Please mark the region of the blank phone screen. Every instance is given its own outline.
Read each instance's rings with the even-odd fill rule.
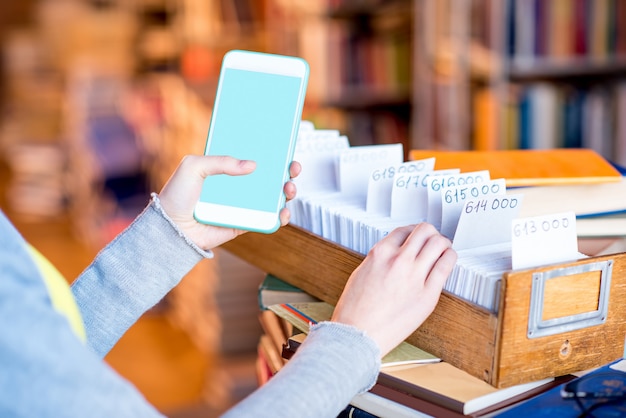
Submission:
[[[290,142],[298,122],[303,79],[298,77],[263,73],[237,69],[225,69],[213,112],[210,131],[210,140],[207,146],[206,155],[227,155],[242,159],[254,160],[257,164],[256,170],[249,175],[239,176],[220,175],[210,176],[205,180],[200,200],[204,202],[270,212],[279,210],[284,182],[285,165],[290,163]]]

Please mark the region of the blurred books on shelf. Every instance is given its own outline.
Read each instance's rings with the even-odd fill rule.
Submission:
[[[298,53],[309,61],[312,69],[310,83],[314,112],[323,118],[328,111],[342,114],[343,130],[349,133],[354,145],[368,145],[380,143],[402,142],[409,145],[412,95],[412,52],[413,34],[411,29],[413,1],[369,2],[355,2],[333,1],[312,5],[299,5],[300,9],[304,10],[298,30]]]
[[[258,366],[262,372],[259,373],[258,379],[260,384],[264,383],[277,373],[284,365],[284,359],[280,357],[280,352],[276,350],[273,342],[269,336],[264,334],[260,336],[258,347],[259,362]]]
[[[626,30],[623,24],[626,17],[626,7],[623,2],[564,0],[557,0],[549,2],[528,2],[520,0],[509,2],[509,21],[512,27],[508,53],[512,56],[515,69],[531,68],[542,62],[551,60],[557,63],[596,62],[610,62],[613,58],[626,55]]]
[[[259,309],[256,292],[265,275],[263,271],[228,252],[221,248],[214,248],[216,273],[216,282],[212,287],[210,296],[214,305],[215,315],[219,317],[221,327],[217,330],[219,350],[225,354],[236,354],[256,351],[260,336],[264,332],[259,320]]]
[[[67,158],[62,146],[52,143],[20,143],[6,148],[7,162],[11,171],[10,181],[7,188],[7,202],[13,212],[25,218],[36,219],[49,219],[63,215],[67,209],[69,192],[65,181],[68,175]]]
[[[282,354],[288,340],[292,336],[293,330],[293,326],[282,318],[270,310],[262,310],[258,316],[263,332],[259,338],[257,345],[257,351],[258,355],[257,362],[257,377],[259,385],[266,383],[269,379],[281,370],[287,360]]]
[[[622,95],[626,65],[626,5],[620,1],[558,0],[547,2],[516,0],[501,2],[482,0],[452,7],[446,2],[432,0],[416,3],[415,39],[422,43],[414,51],[415,56],[414,77],[419,81],[413,101],[419,105],[413,120],[419,134],[413,137],[413,148],[458,150],[465,149],[550,148],[579,146],[592,148],[605,157],[622,164],[626,163],[626,138],[623,133],[624,108]],[[442,90],[443,79],[456,88]]]

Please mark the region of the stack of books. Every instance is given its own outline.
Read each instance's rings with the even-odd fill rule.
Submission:
[[[404,342],[383,359],[377,383],[370,391],[356,395],[340,416],[369,416],[420,417],[437,416],[480,417],[489,415],[535,396],[572,379],[571,375],[555,378],[549,378],[501,389],[496,388],[435,356],[410,344]],[[334,307],[309,296],[310,301],[296,301],[307,294],[283,282],[291,291],[283,297],[281,302],[271,305],[260,304],[260,319],[264,332],[258,345],[257,373],[259,384],[263,384],[280,370],[296,352],[305,339],[311,324],[330,319]],[[268,290],[267,282],[276,284],[283,281],[269,274],[259,288],[259,300],[268,300],[262,297]]]

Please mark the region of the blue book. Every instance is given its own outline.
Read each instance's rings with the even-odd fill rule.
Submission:
[[[519,149],[532,149],[532,123],[533,125],[532,116],[532,104],[531,95],[529,89],[525,89],[521,95],[519,103]]]
[[[583,147],[583,123],[584,91],[574,89],[568,93],[563,109],[563,146],[566,148],[579,148]]]
[[[348,405],[336,418],[378,418],[377,416],[370,413],[360,408],[356,407],[352,405]]]
[[[592,371],[580,377],[554,388],[496,415],[500,418],[532,417],[536,418],[547,417],[552,418],[585,416],[592,417],[626,417],[626,360],[620,359]]]

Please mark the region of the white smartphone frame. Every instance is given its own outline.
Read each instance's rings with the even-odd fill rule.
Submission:
[[[223,59],[204,155],[225,155],[214,151],[219,141],[233,153],[226,154],[242,159],[251,159],[257,161],[257,170],[261,176],[263,170],[268,173],[268,177],[258,177],[255,183],[255,187],[245,186],[247,180],[237,178],[246,176],[211,176],[205,180],[202,194],[194,209],[194,217],[201,223],[266,233],[271,233],[277,230],[280,225],[279,212],[285,206],[284,183],[289,180],[289,167],[292,160],[307,87],[309,68],[308,63],[302,58],[240,50],[234,50],[226,53]],[[226,127],[230,126],[233,132],[237,132],[245,124],[258,119],[262,112],[272,111],[262,106],[236,118],[222,115],[222,108],[228,108],[221,103],[230,92],[222,90],[226,84],[225,75],[231,70],[240,70],[255,73],[261,77],[270,76],[264,80],[279,80],[275,76],[289,77],[289,104],[283,109],[282,104],[276,107],[281,109],[282,118],[289,118],[290,126],[280,126],[277,140],[264,146],[262,151],[252,155],[246,153],[246,149],[253,149],[251,142],[245,143],[248,138],[228,138],[231,142],[225,145]],[[267,87],[264,83],[265,89],[261,87],[248,90],[251,95],[258,94],[249,101],[268,99],[269,103],[276,99],[274,94],[268,95]],[[231,202],[235,199],[245,199],[246,194],[260,193],[259,187],[265,191],[263,195],[245,202]],[[236,186],[216,186],[219,181],[230,182],[238,182]],[[296,81],[290,78],[298,78],[297,97],[294,96]],[[264,163],[270,156],[274,163]],[[213,184],[214,194],[209,189],[209,183]],[[215,134],[217,125],[221,133]],[[223,112],[232,112],[232,103],[230,110]],[[257,132],[262,138],[263,132]],[[230,194],[232,199],[225,195]]]

